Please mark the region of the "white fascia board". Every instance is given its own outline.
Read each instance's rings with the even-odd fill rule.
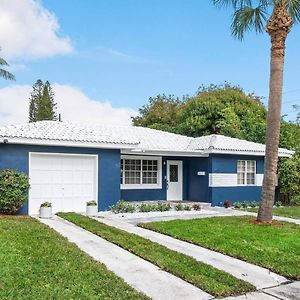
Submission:
[[[210,154],[225,154],[240,155],[259,156],[265,156],[265,152],[259,151],[240,151],[224,150],[213,149],[209,150],[206,150],[205,153]],[[290,151],[290,153],[280,153],[279,151],[278,156],[281,157],[285,157],[289,158],[293,157],[294,151]]]
[[[121,154],[132,155],[147,155],[158,156],[173,156],[192,157],[206,157],[210,156],[208,154],[203,152],[204,151],[180,151],[164,150],[166,151],[158,150],[142,150],[138,149],[134,148],[136,149],[126,150],[121,150]]]
[[[136,144],[133,145],[124,143],[97,143],[91,142],[71,141],[49,140],[35,139],[13,138],[6,138],[5,136],[2,140],[6,139],[8,140],[6,144],[16,144],[29,145],[50,146],[60,146],[71,147],[90,148],[111,149],[131,149],[136,148]],[[3,141],[1,142],[4,143]]]

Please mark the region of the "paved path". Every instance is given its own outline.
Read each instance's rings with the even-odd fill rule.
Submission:
[[[242,216],[244,215],[255,216],[258,214],[251,212],[243,211],[232,209],[226,209],[222,207],[209,207],[205,206],[201,211],[173,211],[159,212],[137,213],[139,212],[131,213],[123,213],[115,214],[111,212],[100,212],[99,216],[107,217],[113,219],[124,221],[135,225],[139,223],[143,223],[163,221],[168,221],[178,219],[185,219],[206,218],[213,217],[236,216]],[[294,223],[300,226],[300,219],[286,218],[288,217],[273,216],[274,220],[289,222]]]
[[[277,287],[271,288],[256,292],[245,294],[247,295],[236,296],[238,297],[233,297],[223,298],[223,300],[273,300],[277,299],[284,300],[299,300],[300,298],[300,283],[299,281],[288,284],[284,285],[282,285]]]
[[[79,248],[101,263],[105,264],[107,268],[126,281],[130,285],[155,300],[177,299],[192,300],[201,300],[212,299],[213,297],[207,293],[169,273],[163,271],[156,266],[105,240],[79,227],[56,216],[51,219],[37,219],[55,230],[72,242],[76,244]]]
[[[270,271],[267,269],[251,264],[205,248],[182,241],[156,232],[135,226],[129,223],[114,219],[107,218],[93,218],[108,225],[113,226],[131,233],[133,233],[163,245],[170,249],[177,251],[192,257],[199,261],[206,263],[216,268],[227,272],[238,278],[248,282],[255,286],[258,289],[262,289],[277,286],[288,281],[287,279]]]

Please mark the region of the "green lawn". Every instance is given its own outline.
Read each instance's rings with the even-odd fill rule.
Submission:
[[[249,223],[255,218],[242,216],[244,217],[219,217],[188,220],[179,220],[141,224],[140,226],[172,236],[179,239],[183,240],[242,259],[249,262],[268,268],[275,272],[292,279],[300,280],[300,226],[295,224],[282,222],[276,225],[261,225]]]
[[[0,217],[0,299],[21,300],[41,299],[45,300],[49,299],[102,299],[149,299],[132,288],[111,272],[107,270],[105,266],[93,260],[73,244],[68,241],[57,233],[34,219],[27,217]]]
[[[185,255],[169,249],[159,244],[144,238],[104,224],[90,218],[74,213],[59,213],[58,215],[75,224],[137,255],[147,260],[160,267],[161,269],[171,273],[189,282],[213,295],[220,297],[242,293],[247,291],[254,290],[253,286],[241,280],[237,279],[229,274],[197,261],[191,257]]]
[[[277,207],[273,208],[273,214],[277,216],[289,217],[291,218],[300,219],[300,206],[287,206],[285,207]],[[257,213],[258,209],[259,208],[249,208],[245,209],[239,209],[245,211],[253,212]]]

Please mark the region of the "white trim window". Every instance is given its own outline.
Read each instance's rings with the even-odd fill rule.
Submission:
[[[134,156],[121,156],[121,189],[140,189],[161,188],[161,157]]]
[[[254,160],[238,160],[237,163],[237,184],[240,185],[255,185],[256,171],[256,161]]]

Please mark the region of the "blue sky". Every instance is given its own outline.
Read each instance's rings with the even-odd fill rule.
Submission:
[[[114,108],[127,107],[136,110],[148,101],[149,97],[160,93],[173,94],[177,96],[194,93],[201,84],[220,83],[227,81],[240,86],[247,91],[266,97],[268,93],[269,65],[269,37],[265,34],[261,35],[249,34],[243,42],[235,40],[230,33],[231,11],[215,9],[209,1],[189,0],[96,0],[82,1],[66,0],[62,1],[44,0],[39,4],[44,10],[49,11],[55,16],[60,27],[55,33],[59,38],[67,38],[73,50],[51,55],[30,56],[26,57],[8,55],[17,79],[15,85],[31,85],[38,78],[62,85],[75,87],[90,99],[109,102]],[[300,104],[299,70],[300,66],[299,52],[300,48],[300,28],[298,25],[290,34],[287,43],[283,105],[283,113],[289,113],[288,119],[294,119],[296,114],[292,112],[292,104]],[[1,81],[0,88],[10,87],[13,83]],[[6,53],[3,45],[3,53]]]

